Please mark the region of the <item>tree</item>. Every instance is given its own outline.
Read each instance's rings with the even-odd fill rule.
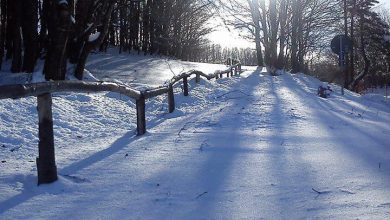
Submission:
[[[358,0],[352,2],[352,6],[354,19],[357,21],[357,26],[351,26],[351,31],[356,34],[353,35],[354,44],[357,49],[354,54],[355,61],[356,59],[355,67],[358,73],[349,83],[349,89],[355,89],[359,82],[370,75],[371,82],[370,83],[375,85],[374,79],[376,78],[376,74],[380,71],[387,71],[386,64],[390,57],[390,46],[388,41],[386,41],[385,36],[389,36],[389,27],[380,16],[376,12],[372,11],[372,7],[378,2],[375,0]]]
[[[280,0],[276,1],[254,0],[241,1],[237,0],[220,0],[219,4],[225,9],[219,14],[230,15],[225,18],[225,23],[234,27],[247,30],[256,43],[256,47],[258,60],[258,65],[262,64],[262,52],[264,48],[264,63],[272,70],[279,69],[292,68],[295,73],[303,70],[305,66],[304,58],[310,53],[315,53],[318,47],[322,49],[329,43],[326,37],[328,33],[332,32],[340,17],[338,13],[334,8],[338,6],[336,0]]]
[[[28,72],[33,72],[37,56],[37,27],[38,21],[37,17],[38,11],[38,0],[25,1],[23,0],[1,0],[1,19],[0,48],[0,59],[2,60],[5,54],[7,59],[12,59],[11,72],[19,72],[23,71]]]

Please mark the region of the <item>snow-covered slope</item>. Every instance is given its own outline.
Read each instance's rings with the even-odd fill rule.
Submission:
[[[118,55],[116,50],[109,50],[108,53],[99,53],[92,56],[92,60],[87,65],[87,69],[95,76],[100,79],[107,81],[118,81],[140,89],[160,86],[170,79],[174,76],[187,71],[194,69],[207,73],[212,73],[218,70],[222,70],[227,69],[225,65],[202,63],[186,62],[165,57],[157,56],[131,55],[124,53]]]
[[[368,95],[362,96],[349,92],[341,97],[338,87],[334,86],[335,92],[326,100],[315,95],[320,81],[302,74],[273,76],[254,69],[246,72],[240,77],[203,81],[198,85],[191,79],[189,97],[182,96],[180,86],[175,87],[176,112],[167,114],[166,96],[158,97],[147,102],[147,135],[135,137],[135,110],[133,101],[112,93],[88,94],[56,94],[54,100],[54,113],[56,152],[59,181],[49,185],[36,186],[37,120],[34,98],[15,100],[2,100],[0,118],[0,219],[235,219],[298,219],[307,218],[390,219],[390,100],[379,95]],[[170,70],[163,76],[158,75],[164,68],[158,66],[166,61],[161,59],[133,57],[126,61],[124,57],[107,57],[107,62],[117,62],[107,66],[116,80],[126,81],[127,77],[134,77],[133,85],[143,85],[150,79],[153,86],[158,85],[166,80]],[[89,65],[89,70],[98,77],[107,71],[104,66],[104,56],[98,54]],[[198,64],[174,62],[184,66],[198,69]],[[137,75],[127,69],[137,69]],[[211,73],[216,66],[209,65]]]

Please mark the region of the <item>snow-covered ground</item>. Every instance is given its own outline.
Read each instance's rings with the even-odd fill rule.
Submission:
[[[60,180],[53,184],[37,186],[35,158],[38,153],[36,98],[28,98],[17,100],[2,100],[0,104],[0,219],[262,219],[300,219],[304,218],[349,219],[390,219],[390,99],[377,94],[369,94],[362,96],[349,92],[341,96],[339,87],[333,86],[334,92],[329,99],[320,98],[315,94],[321,81],[302,74],[273,76],[247,66],[247,71],[238,77],[207,81],[202,80],[197,86],[193,78],[190,82],[190,97],[182,96],[180,84],[175,87],[176,109],[174,113],[167,114],[167,97],[161,96],[147,101],[147,135],[135,137],[135,106],[133,101],[113,93],[85,94],[55,94],[53,107],[57,166]],[[98,78],[118,80],[134,86],[149,87],[160,85],[175,74],[188,69],[199,69],[210,73],[225,66],[192,63],[140,56],[127,56],[94,55],[87,67]]]
[[[128,53],[117,54],[119,53],[115,50],[109,50],[108,53],[92,55],[92,60],[85,66],[93,75],[102,80],[109,81],[114,81],[127,84],[134,88],[142,89],[143,88],[152,88],[163,85],[166,81],[179,74],[194,69],[208,73],[212,73],[217,70],[224,70],[228,67],[224,65],[201,63],[186,62],[165,57],[157,56],[131,55],[130,57]]]

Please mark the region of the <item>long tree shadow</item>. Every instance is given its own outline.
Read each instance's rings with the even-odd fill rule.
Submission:
[[[199,216],[209,218],[213,218],[217,217],[216,213],[222,213],[219,206],[223,199],[221,196],[221,191],[227,190],[230,181],[232,181],[232,171],[238,167],[237,161],[247,156],[244,155],[257,153],[256,150],[244,145],[243,140],[242,132],[247,129],[238,121],[242,120],[239,114],[242,109],[248,108],[251,97],[245,97],[242,93],[237,93],[238,97],[221,97],[222,104],[217,109],[209,110],[210,114],[206,114],[206,117],[202,117],[203,122],[212,121],[204,126],[199,126],[193,125],[192,129],[201,135],[202,143],[194,143],[193,148],[199,149],[199,157],[197,162],[182,161],[181,166],[187,166],[186,163],[190,162],[192,175],[182,179],[178,179],[172,184],[177,186],[177,192],[185,192],[190,185],[190,194],[186,199],[193,207],[191,213],[182,213],[182,217],[189,216]],[[152,179],[161,179],[168,175],[173,176],[179,175],[167,170],[166,173],[161,173]],[[165,218],[169,218],[178,214],[178,213],[165,213]],[[193,138],[193,134],[188,132],[182,136],[187,135],[189,139]],[[216,127],[216,123],[224,125]],[[180,213],[183,210],[176,210]],[[211,123],[212,128],[208,127]],[[256,80],[260,80],[259,76]],[[202,129],[206,130],[202,133]],[[237,124],[232,123],[237,122]]]
[[[137,141],[140,137],[136,135],[134,131],[130,131],[125,134],[125,135],[118,139],[107,148],[98,152],[97,152],[90,156],[84,159],[77,162],[71,164],[61,169],[60,169],[59,173],[62,175],[68,175],[83,169],[92,165],[107,158],[112,155],[122,150],[127,147],[128,147],[128,145],[135,141]]]
[[[304,207],[307,201],[315,198],[316,194],[312,192],[311,188],[319,185],[312,173],[310,165],[302,157],[304,147],[309,144],[305,134],[301,133],[298,126],[299,123],[304,123],[301,119],[293,114],[296,109],[300,105],[299,100],[290,100],[295,98],[290,95],[291,91],[282,76],[273,77],[271,76],[265,84],[270,86],[268,94],[271,98],[272,102],[266,105],[271,105],[271,109],[265,117],[269,117],[275,126],[267,129],[269,133],[265,134],[269,142],[267,155],[265,158],[267,165],[264,172],[273,183],[270,183],[274,186],[270,189],[269,200],[274,199],[272,206],[268,207],[271,215],[284,219],[293,217],[300,218],[306,216],[306,211],[312,207]]]
[[[308,103],[313,109],[317,109],[317,111],[313,111],[315,117],[326,131],[340,146],[338,149],[343,152],[348,152],[349,156],[354,157],[359,160],[365,161],[365,167],[378,167],[378,164],[372,164],[373,161],[382,162],[382,171],[385,170],[387,174],[390,172],[390,161],[389,156],[390,152],[390,148],[386,147],[387,140],[390,138],[390,126],[386,127],[371,128],[370,130],[377,129],[378,133],[383,129],[388,131],[387,136],[385,132],[383,135],[375,136],[371,135],[372,132],[365,131],[369,127],[363,127],[361,126],[366,117],[370,117],[370,120],[380,122],[380,118],[375,118],[351,112],[351,110],[357,107],[354,98],[349,102],[345,102],[341,101],[348,98],[348,94],[343,97],[331,98],[327,100],[319,98],[310,99],[313,100],[313,103]],[[301,86],[299,86],[295,92],[298,96],[303,97],[307,96],[308,92]],[[313,85],[307,85],[308,82],[297,78],[294,79],[299,85],[303,85],[309,87],[313,87]],[[369,146],[365,145],[365,144],[369,139]],[[341,111],[334,110],[341,107]]]
[[[163,219],[167,219],[175,217],[210,218],[218,218],[233,210],[240,214],[245,212],[237,207],[247,207],[247,213],[280,213],[280,216],[288,217],[288,213],[294,209],[291,203],[300,202],[291,200],[297,195],[288,194],[290,190],[294,192],[305,190],[314,197],[310,189],[299,187],[300,182],[305,182],[309,185],[313,185],[307,165],[303,161],[292,163],[291,161],[300,159],[299,150],[290,153],[282,143],[291,136],[285,133],[289,126],[285,118],[285,109],[289,107],[279,98],[278,88],[273,81],[272,77],[263,77],[256,72],[246,79],[242,79],[241,84],[237,85],[236,90],[254,91],[268,87],[268,91],[263,94],[267,101],[273,100],[264,107],[265,103],[260,100],[253,99],[252,94],[245,95],[239,92],[229,97],[225,96],[221,98],[221,105],[216,109],[209,109],[209,114],[202,114],[202,123],[194,123],[187,127],[180,137],[195,141],[190,144],[189,155],[196,148],[199,152],[199,158],[186,157],[176,161],[174,167],[168,167],[157,174],[148,179],[146,184],[152,182],[168,186],[166,196],[171,206],[160,203],[153,204],[152,217],[156,214]],[[241,192],[249,191],[253,193],[258,193],[258,189],[266,189],[272,185],[275,195],[287,194],[290,203],[279,200],[275,197],[256,197],[250,194],[243,200],[244,204],[235,203]],[[260,114],[251,112],[252,110],[265,111],[261,117],[271,117],[267,126],[262,125],[266,120],[255,117]],[[254,127],[257,122],[259,126],[259,133],[247,134],[251,132],[249,128]],[[262,139],[263,143],[251,143],[250,139],[255,141]],[[272,200],[265,203],[261,203],[263,199]],[[204,126],[207,120],[211,127]],[[273,179],[269,182],[262,179]],[[260,217],[255,214],[251,217]],[[142,213],[148,213],[145,209]],[[299,142],[299,138],[294,139]]]

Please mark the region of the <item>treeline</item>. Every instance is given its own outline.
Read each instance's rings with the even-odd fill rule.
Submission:
[[[326,59],[330,56],[324,56],[330,49],[330,41],[336,34],[347,34],[353,41],[351,50],[348,55],[346,64],[349,70],[344,82],[345,86],[352,89],[369,74],[373,77],[377,75],[389,74],[390,58],[390,49],[389,40],[384,39],[389,35],[389,21],[378,15],[373,9],[378,2],[377,0],[348,0],[344,1],[336,0],[253,0],[249,1],[231,0],[219,0],[216,6],[224,14],[225,22],[240,29],[245,29],[250,37],[256,41],[257,61],[258,66],[267,66],[272,71],[279,69],[286,69],[292,72],[306,72],[319,63],[327,63],[332,66],[333,59]]]
[[[194,55],[194,59],[188,61],[201,62],[221,64],[225,64],[229,65],[230,59],[235,60],[237,62],[239,61],[242,65],[246,65],[253,66],[257,65],[257,59],[255,50],[251,48],[242,48],[232,47],[234,48],[222,47],[221,45],[209,43],[200,48]]]
[[[10,60],[12,72],[33,72],[38,59],[44,59],[44,72],[46,79],[64,79],[66,72],[72,71],[77,78],[82,79],[86,61],[90,52],[95,49],[105,50],[110,46],[118,47],[120,52],[136,51],[141,54],[158,54],[176,57],[184,60],[217,63],[224,63],[229,58],[240,60],[245,65],[267,66],[271,72],[281,69],[291,70],[293,73],[310,71],[321,64],[333,65],[335,56],[328,56],[330,40],[337,34],[347,34],[352,40],[352,47],[346,59],[349,71],[343,83],[352,89],[369,75],[373,78],[389,74],[390,66],[390,39],[389,26],[390,20],[388,14],[380,15],[372,10],[378,0],[346,0],[344,5],[340,0],[253,0],[247,1],[235,0],[62,0],[0,0],[0,66],[4,60]],[[256,50],[234,48],[228,49],[209,43],[205,38],[212,30],[208,20],[215,14],[219,14],[226,24],[231,25],[238,29],[245,30],[246,36],[256,42]]]
[[[303,71],[306,67],[306,57],[313,53],[315,53],[328,46],[330,40],[333,33],[340,23],[340,10],[339,1],[333,0],[253,0],[249,1],[233,0],[219,0],[215,7],[220,8],[220,14],[224,14],[223,18],[226,23],[240,29],[244,29],[250,39],[254,39],[256,43],[257,63],[260,66],[267,66],[272,71],[276,71],[276,69],[289,69],[293,72]]]
[[[390,74],[390,43],[389,20],[386,21],[380,14],[372,10],[373,6],[379,2],[375,0],[348,0],[346,7],[348,19],[347,28],[347,34],[351,37],[353,44],[347,60],[347,66],[350,68],[346,77],[345,86],[354,89],[359,83],[366,80],[366,84],[377,85],[377,82],[383,79],[388,79]]]
[[[209,1],[202,0],[65,0],[0,0],[1,9],[0,30],[0,60],[11,60],[11,72],[33,72],[36,64],[37,59],[45,59],[44,72],[46,79],[64,79],[70,63],[74,65],[73,71],[75,76],[80,79],[82,78],[86,60],[90,52],[97,47],[104,51],[109,45],[120,47],[120,52],[135,51],[139,53],[168,55],[187,60],[194,60],[207,43],[204,36],[212,31],[207,24],[213,10]]]
[[[207,24],[212,12],[211,5],[208,1],[198,0],[154,0],[136,1],[118,0],[117,8],[114,12],[112,18],[109,33],[106,40],[105,45],[115,45],[119,47],[121,52],[133,50],[140,52],[153,54],[156,53],[164,55],[173,56],[182,59],[189,60],[194,58],[196,51],[207,43],[204,37],[213,30]]]
[[[175,57],[187,61],[217,63],[225,63],[228,58],[239,60],[245,65],[256,65],[256,54],[251,48],[223,48],[219,45],[211,43],[204,37],[212,31],[211,25],[206,25],[211,16],[216,9],[211,1],[176,0],[156,1],[133,1],[119,0],[118,6],[118,10],[114,10],[108,34],[100,48],[101,51],[105,51],[108,46],[117,46],[119,49],[119,53],[135,51],[139,54],[157,54]]]

